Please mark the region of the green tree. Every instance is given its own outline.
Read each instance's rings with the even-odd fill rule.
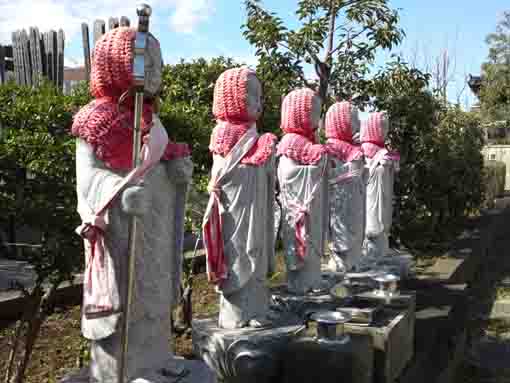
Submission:
[[[367,89],[369,97],[373,97],[375,109],[388,111],[391,123],[389,138],[390,145],[401,152],[401,168],[395,188],[398,215],[399,219],[394,226],[393,235],[409,245],[423,240],[426,245],[431,239],[438,240],[448,236],[459,221],[481,205],[483,190],[483,161],[481,153],[483,137],[476,114],[462,111],[458,106],[452,106],[436,96],[429,86],[430,75],[410,67],[398,58],[388,64],[373,77]]]
[[[276,80],[281,82],[279,89],[287,91],[298,85],[314,86],[318,85],[318,91],[323,100],[327,99],[330,86],[337,98],[346,99],[359,94],[363,95],[366,83],[365,78],[369,71],[369,67],[374,61],[377,49],[390,49],[401,41],[404,35],[403,31],[398,27],[399,14],[390,8],[387,0],[302,0],[298,2],[296,13],[300,26],[290,30],[279,16],[264,9],[260,0],[246,0],[247,21],[243,33],[247,40],[257,49],[256,54],[259,59],[258,72],[264,83],[271,83]],[[305,75],[305,65],[313,65],[318,78],[318,84],[311,83]],[[268,97],[272,97],[271,92],[266,92]]]
[[[7,383],[22,383],[41,326],[53,308],[57,288],[63,281],[72,281],[73,276],[82,266],[80,238],[72,230],[78,223],[76,208],[74,139],[69,133],[73,112],[78,105],[73,97],[64,96],[50,84],[46,83],[37,88],[22,87],[11,84],[0,86],[0,120],[3,130],[0,139],[0,178],[4,184],[0,192],[0,209],[2,213],[0,220],[15,215],[17,225],[26,225],[41,232],[38,244],[23,251],[21,257],[35,268],[36,278],[34,286],[18,286],[23,292],[27,300],[24,314],[16,329],[5,379]]]
[[[484,120],[489,121],[505,120],[510,121],[510,12],[504,12],[504,17],[498,24],[495,32],[488,35],[486,41],[489,47],[488,61],[482,65],[482,76],[483,80],[480,93],[481,109]]]

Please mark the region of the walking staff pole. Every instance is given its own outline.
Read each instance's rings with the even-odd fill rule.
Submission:
[[[141,145],[141,127],[143,107],[144,88],[145,78],[145,52],[147,44],[149,21],[152,11],[150,6],[145,4],[140,4],[137,8],[138,22],[138,26],[135,39],[134,48],[133,74],[135,97],[133,144],[132,156],[133,160],[132,166],[134,168],[140,165],[141,159],[140,155]],[[128,269],[126,290],[123,296],[124,299],[122,321],[121,338],[121,355],[119,367],[118,383],[126,383],[126,375],[128,359],[129,331],[129,319],[133,296],[133,289],[135,274],[135,259],[138,246],[143,245],[137,242],[137,234],[142,228],[142,222],[135,216],[131,216],[129,224],[129,236]]]

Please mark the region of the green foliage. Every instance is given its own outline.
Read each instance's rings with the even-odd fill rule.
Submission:
[[[489,46],[489,52],[488,61],[482,65],[483,78],[482,87],[480,92],[481,110],[485,119],[490,121],[503,120],[510,120],[510,12],[504,12],[504,17],[498,24],[496,28],[496,32],[488,35],[486,41]]]
[[[484,170],[484,178],[486,187],[485,192],[485,205],[490,208],[493,207],[495,198],[503,195],[505,190],[506,172],[506,166],[504,162],[492,160],[490,160],[485,163]]]
[[[220,57],[213,59],[209,62],[202,58],[188,62],[182,61],[178,64],[165,66],[163,74],[163,87],[161,97],[160,119],[168,131],[170,138],[176,141],[189,143],[192,147],[193,160],[195,164],[195,171],[198,176],[207,174],[212,164],[212,159],[208,150],[210,135],[215,124],[212,112],[214,85],[220,74],[227,69],[238,65],[234,63],[232,59]]]
[[[483,135],[476,115],[464,112],[458,108],[440,103],[428,89],[429,76],[415,69],[411,69],[407,64],[398,59],[387,64],[386,68],[375,75],[368,88],[369,95],[375,97],[374,104],[377,109],[387,111],[392,124],[389,135],[390,145],[401,152],[402,163],[396,186],[397,208],[401,220],[394,225],[394,235],[405,241],[411,241],[427,233],[436,238],[442,233],[446,234],[448,225],[456,222],[481,204],[482,194],[482,161],[481,150],[483,143]]]
[[[325,101],[329,86],[340,99],[347,99],[363,92],[366,83],[362,80],[369,73],[369,66],[374,60],[378,49],[390,49],[401,41],[404,34],[398,27],[398,13],[390,8],[387,0],[363,1],[352,1],[336,0],[330,1],[300,0],[295,13],[298,19],[299,27],[295,29],[289,29],[280,17],[264,9],[260,0],[246,0],[245,5],[248,17],[243,33],[249,43],[257,49],[256,54],[259,59],[259,72],[264,83],[272,81],[275,76],[283,76],[288,88],[298,85],[316,86],[305,77],[305,65],[313,65],[319,78],[318,92]],[[318,58],[324,52],[324,59]]]
[[[77,102],[73,97],[64,96],[50,84],[46,83],[35,89],[8,84],[0,87],[0,121],[3,128],[3,133],[0,139],[0,178],[5,184],[0,193],[0,207],[2,224],[11,215],[15,215],[17,226],[26,225],[42,229],[42,251],[23,252],[29,262],[35,266],[40,281],[70,279],[71,273],[77,269],[81,263],[79,240],[72,230],[77,224],[75,186],[74,141],[69,132],[72,121],[72,112]]]

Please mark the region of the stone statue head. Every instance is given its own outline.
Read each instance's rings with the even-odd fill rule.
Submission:
[[[118,98],[131,89],[133,84],[133,73],[134,41],[136,34],[136,30],[128,27],[119,27],[111,30],[104,34],[97,42],[95,46],[92,62],[90,86],[92,95],[96,98],[105,97]],[[161,51],[158,40],[149,33],[145,55],[145,92],[147,96],[152,97],[156,96],[159,92],[162,81],[162,69],[163,65]]]
[[[293,133],[301,135],[313,140],[315,140],[316,131],[320,127],[322,102],[319,96],[312,90],[308,88],[302,88],[293,91],[286,95],[282,103],[281,118],[281,128],[284,133]]]
[[[222,73],[216,82],[214,90],[213,113],[216,119],[236,124],[242,124],[254,122],[259,118],[262,112],[262,85],[256,76],[255,72],[245,67],[229,69]]]
[[[352,141],[354,135],[359,132],[360,126],[359,113],[357,108],[349,102],[344,101],[342,102],[337,102],[330,107],[326,115],[326,124],[325,122],[326,135],[328,139],[337,139],[350,142]]]
[[[260,82],[254,73],[249,73],[247,81],[247,97],[246,101],[247,105],[247,111],[249,116],[251,120],[258,120],[263,110],[263,97],[262,86]]]
[[[363,124],[360,134],[360,138],[361,142],[369,142],[381,146],[383,146],[387,136],[389,128],[389,123],[386,112],[375,112],[370,114],[365,124]]]
[[[163,63],[160,45],[157,39],[150,33],[147,40],[147,47],[145,51],[145,85],[144,83],[145,94],[150,97],[154,97],[160,93],[162,82],[162,75]]]

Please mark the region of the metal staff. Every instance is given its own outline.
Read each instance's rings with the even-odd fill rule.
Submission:
[[[133,168],[137,167],[141,161],[140,155],[141,143],[141,127],[143,107],[144,88],[145,78],[145,50],[146,50],[150,16],[152,11],[150,6],[146,4],[142,4],[137,7],[137,13],[139,21],[135,39],[133,69],[135,100],[133,143]],[[118,383],[125,383],[128,357],[128,346],[129,342],[128,337],[130,311],[133,295],[133,286],[135,274],[135,261],[137,246],[136,239],[142,223],[138,220],[136,216],[130,217],[129,228],[129,244],[127,284],[124,296],[123,315],[121,334],[121,357],[119,366]]]

